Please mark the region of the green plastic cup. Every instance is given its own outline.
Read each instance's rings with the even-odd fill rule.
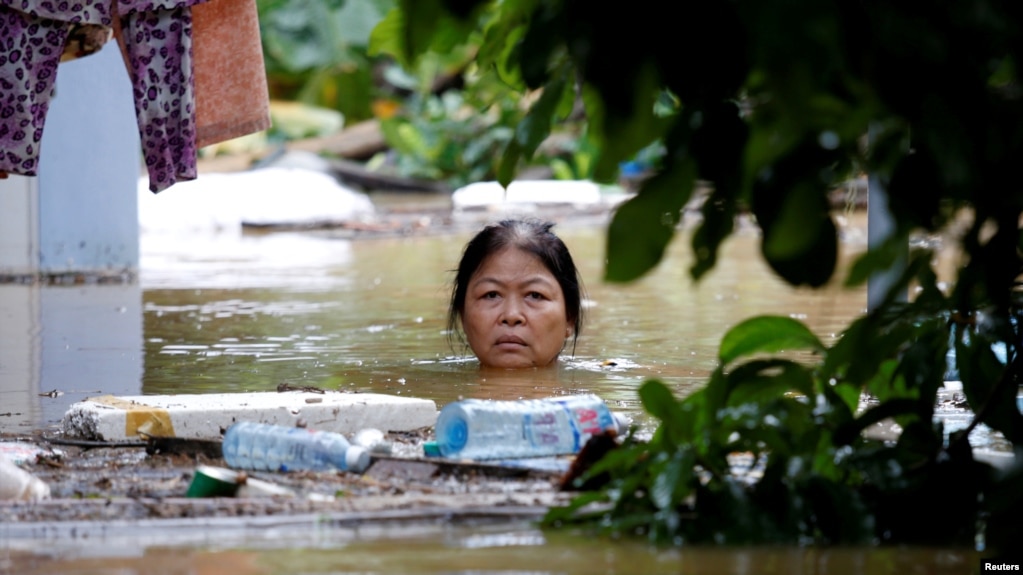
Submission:
[[[234,497],[238,491],[240,485],[245,482],[245,473],[225,468],[201,465],[197,468],[189,487],[186,496],[191,498],[214,497]]]

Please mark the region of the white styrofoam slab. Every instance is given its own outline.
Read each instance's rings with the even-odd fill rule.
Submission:
[[[385,431],[407,431],[434,425],[437,415],[436,404],[430,400],[381,394],[329,392],[324,393],[304,392],[275,392],[92,397],[72,405],[63,417],[62,428],[65,434],[74,437],[109,441],[136,440],[141,435],[203,439],[220,439],[224,430],[240,420],[293,426],[301,420],[308,428],[350,434],[366,428],[373,428]]]
[[[602,200],[599,185],[589,181],[571,180],[518,180],[510,183],[507,188],[494,181],[472,183],[456,190],[452,194],[453,205],[458,209],[492,206],[506,204],[555,204],[560,203],[578,205],[587,205],[600,204]]]

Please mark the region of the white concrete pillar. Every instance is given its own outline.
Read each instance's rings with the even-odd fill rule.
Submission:
[[[109,42],[99,53],[62,64],[58,71],[55,97],[49,110],[42,141],[39,176],[39,262],[42,273],[81,272],[108,273],[122,271],[137,273],[138,261],[137,183],[140,170],[140,147],[131,85],[116,43]]]
[[[99,53],[61,64],[58,70],[55,95],[51,102],[44,127],[38,177],[30,178],[13,175],[0,182],[0,275],[50,276],[69,273],[92,275],[136,275],[138,263],[137,181],[141,170],[138,132],[130,82],[116,43],[110,42]]]
[[[38,228],[37,181],[33,178],[11,175],[7,180],[0,180],[0,281],[6,281],[33,276],[38,270]]]
[[[58,421],[69,404],[96,392],[122,394],[141,392],[142,354],[141,291],[136,279],[139,259],[137,189],[141,158],[131,85],[116,43],[110,42],[97,54],[61,64],[44,128],[38,177],[11,176],[0,182],[0,431],[22,431]],[[63,280],[65,275],[86,285],[47,286],[54,279]],[[93,279],[113,276],[124,283],[116,285],[97,285]],[[54,398],[42,395],[54,389],[62,395]]]

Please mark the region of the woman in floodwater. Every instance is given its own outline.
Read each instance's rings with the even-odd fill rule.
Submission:
[[[567,247],[551,230],[553,223],[533,220],[506,220],[487,226],[467,243],[456,271],[448,315],[449,333],[459,333],[480,361],[481,367],[511,369],[554,366],[569,337],[575,343],[582,325],[582,290],[580,277]]]

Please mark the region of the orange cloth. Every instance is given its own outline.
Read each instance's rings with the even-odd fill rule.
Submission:
[[[196,105],[196,136],[198,148],[267,129],[271,126],[267,83],[255,0],[213,0],[192,6],[193,30],[193,70]]]

